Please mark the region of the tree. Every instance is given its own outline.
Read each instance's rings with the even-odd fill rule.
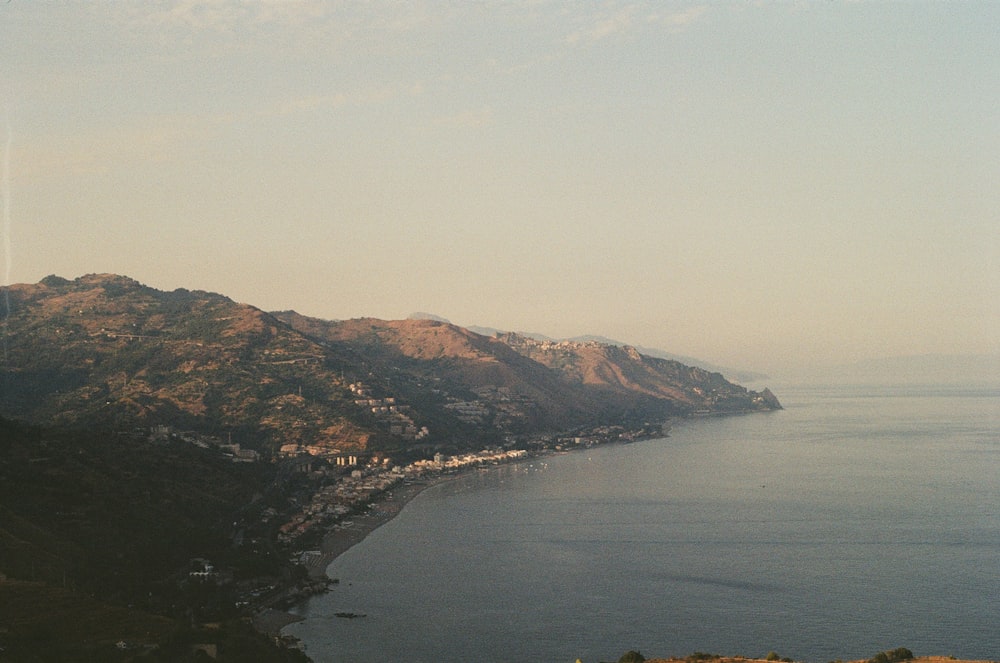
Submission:
[[[870,659],[868,663],[900,663],[904,661],[908,661],[913,659],[914,655],[912,651],[904,647],[900,647],[892,650],[880,652]]]
[[[619,659],[618,663],[644,663],[645,658],[639,651],[630,650],[623,654]]]

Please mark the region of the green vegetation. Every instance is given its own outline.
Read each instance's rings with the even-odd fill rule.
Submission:
[[[628,651],[620,657],[618,663],[644,663],[646,659],[640,652],[632,650]]]
[[[216,661],[279,663],[304,663],[307,659],[302,652],[275,647],[267,637],[254,631],[249,624],[241,620],[226,620],[197,628],[127,607],[106,604],[83,595],[41,584],[42,583],[0,582],[0,624],[6,629],[0,633],[0,661],[79,663],[140,661],[159,662],[202,661],[197,652],[199,645],[210,645],[217,653]]]
[[[136,587],[160,580],[185,565],[191,557],[231,558],[229,537],[237,511],[252,500],[256,488],[265,484],[264,464],[233,464],[220,456],[187,444],[153,444],[122,436],[29,429],[2,421],[3,434],[0,449],[0,536],[5,535],[1,570],[14,577],[63,583],[105,596],[118,596],[135,600]]]
[[[6,631],[0,638],[0,646],[6,647],[7,660],[98,660],[98,656],[110,655],[106,660],[122,660],[110,656],[116,649],[115,644],[120,641],[149,643],[167,639],[176,627],[172,620],[125,607],[108,604],[94,599],[84,594],[37,582],[0,581],[0,624]]]
[[[904,647],[900,647],[892,650],[880,652],[871,658],[867,663],[899,663],[903,661],[908,661],[913,659],[914,655],[912,651]]]
[[[622,655],[618,660],[618,663],[644,663],[646,659],[640,652],[633,650],[629,650]],[[577,663],[579,663],[579,659],[577,659]]]
[[[186,660],[191,648],[178,633],[191,640],[216,644],[222,660],[303,660],[299,658],[270,658],[274,646],[241,623],[235,597],[240,578],[281,575],[284,565],[250,504],[268,504],[267,489],[275,478],[270,464],[234,464],[214,453],[183,443],[151,443],[120,436],[38,429],[0,420],[0,644],[14,661],[128,660],[151,645],[175,645],[184,656],[172,658],[161,652],[146,660]],[[188,573],[195,558],[208,559],[226,575],[206,581],[191,581]],[[191,629],[191,623],[231,624],[220,630]],[[223,658],[221,652],[248,652],[260,647],[260,655]],[[118,642],[135,643],[134,649],[118,649]]]

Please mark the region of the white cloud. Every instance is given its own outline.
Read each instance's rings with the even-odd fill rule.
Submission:
[[[663,25],[673,30],[678,30],[683,28],[699,19],[707,10],[708,6],[694,6],[682,11],[663,14],[659,13],[655,13],[650,15],[647,20],[652,23]]]
[[[587,26],[573,32],[565,37],[565,42],[571,45],[594,42],[634,29],[641,22],[665,27],[672,31],[679,31],[699,19],[708,10],[707,6],[694,6],[678,11],[661,12],[656,10],[643,18],[637,18],[637,5],[628,5],[611,14],[591,18]]]
[[[299,25],[325,15],[329,4],[307,0],[260,0],[256,2],[240,2],[233,0],[177,0],[179,1],[132,7],[136,14],[144,14],[150,23],[196,30],[206,30],[220,32],[235,32],[254,24],[270,24]]]
[[[586,27],[572,33],[565,38],[565,42],[572,45],[583,42],[595,42],[606,38],[612,35],[626,31],[631,27],[634,9],[631,5],[620,10],[613,15],[600,17]]]

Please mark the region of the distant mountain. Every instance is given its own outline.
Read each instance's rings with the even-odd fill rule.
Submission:
[[[697,358],[670,353],[659,349],[642,346],[633,346],[624,342],[597,335],[585,335],[573,337],[566,339],[558,339],[538,333],[524,332],[515,332],[519,335],[541,341],[557,342],[563,340],[574,342],[597,342],[605,345],[621,347],[633,347],[642,354],[651,357],[677,361],[684,364],[701,368],[707,371],[721,373],[731,379],[741,382],[752,382],[768,379],[769,376],[763,373],[719,366]],[[509,332],[490,327],[470,326],[469,330],[487,336],[503,335]],[[438,319],[431,314],[414,314],[410,317],[420,315],[425,316],[429,319]]]
[[[514,332],[502,330],[496,328],[472,325],[465,328],[478,334],[490,337],[512,333],[539,341],[547,341],[556,342],[563,339],[558,339],[540,333],[521,331]]]
[[[686,365],[676,360],[650,356],[629,345],[609,344],[594,340],[580,341],[540,341],[515,334],[505,334],[498,337],[507,344],[536,361],[559,371],[572,380],[661,398],[696,409],[708,408],[714,411],[738,411],[745,407],[745,397],[749,394],[754,402],[767,402],[767,406],[777,406],[777,401],[766,388],[761,394],[749,392],[727,381],[721,374]]]
[[[667,417],[704,413],[763,411],[781,407],[770,391],[753,392],[706,371],[607,344],[541,341],[514,334],[487,337],[437,319],[325,321],[288,311],[269,313],[219,294],[188,290],[160,291],[123,276],[93,273],[70,281],[56,276],[3,288],[2,359],[0,366],[0,626],[0,649],[19,660],[132,660],[116,643],[160,647],[157,660],[189,660],[193,638],[207,637],[233,660],[302,661],[302,653],[273,647],[270,640],[250,630],[237,607],[246,582],[274,588],[275,578],[295,575],[277,535],[315,478],[302,451],[328,456],[343,452],[406,459],[440,452],[477,450],[492,443],[530,443],[540,437],[616,433],[612,425],[653,433]],[[219,572],[219,585],[190,579],[210,564]],[[280,462],[233,462],[258,457],[253,451]]]
[[[740,382],[751,382],[769,379],[769,376],[763,373],[728,367],[719,366],[697,358],[670,353],[659,349],[642,346],[634,346],[641,353],[648,356],[671,360],[701,368],[707,371],[720,373],[733,380]],[[623,347],[629,345],[623,342],[600,336],[586,335],[569,340],[586,341],[595,341],[604,344]]]
[[[444,318],[430,313],[422,312],[415,312],[410,314],[407,319],[414,320],[428,320],[450,324],[451,324],[450,320]]]
[[[139,426],[163,425],[218,435],[236,435],[241,442],[271,453],[284,443],[350,450],[407,452],[428,446],[472,447],[497,436],[549,433],[600,425],[656,421],[697,412],[730,412],[774,409],[781,406],[769,391],[757,393],[726,381],[720,374],[641,354],[637,349],[597,343],[537,341],[514,333],[488,337],[436,319],[323,321],[290,311],[269,313],[218,294],[189,290],[159,291],[120,275],[88,275],[72,281],[53,276],[36,283],[7,287],[10,312],[4,324],[6,352],[0,375],[0,415],[29,422],[124,431]]]

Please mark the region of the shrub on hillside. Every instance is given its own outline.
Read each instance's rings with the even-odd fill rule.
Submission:
[[[870,659],[867,663],[898,663],[911,660],[914,658],[913,652],[905,647],[901,647],[888,651],[880,652]]]
[[[639,651],[630,650],[624,654],[620,657],[618,663],[645,663],[645,658]]]

